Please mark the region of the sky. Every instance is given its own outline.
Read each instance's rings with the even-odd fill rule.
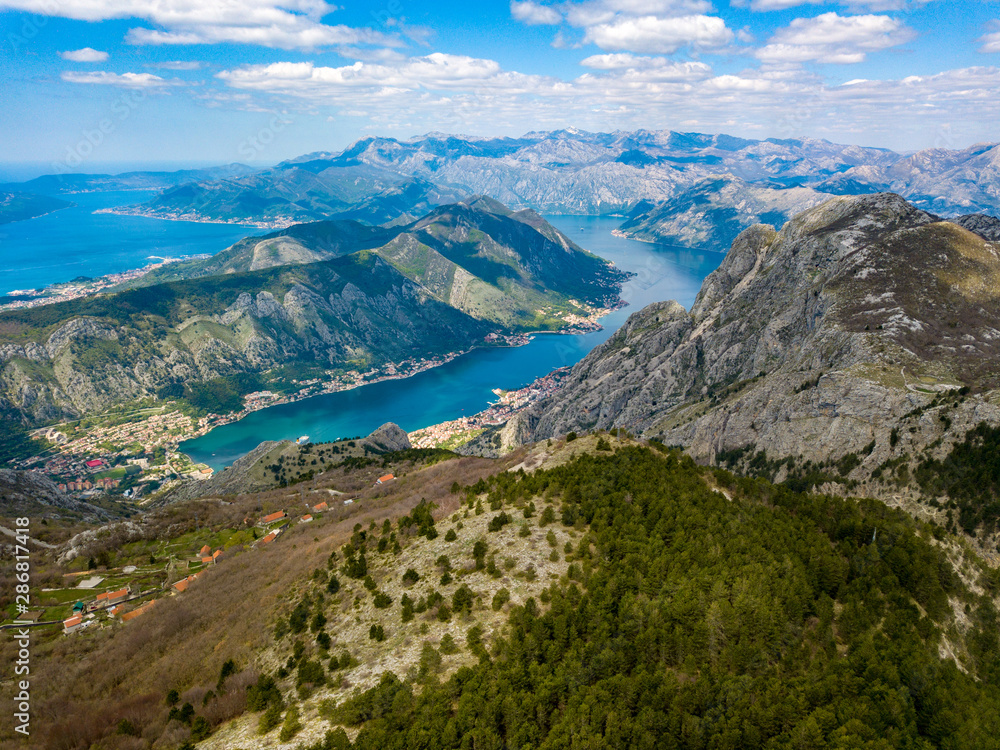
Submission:
[[[262,166],[313,151],[336,151],[369,134],[405,138],[432,131],[491,136],[574,127],[594,131],[647,129],[723,133],[752,138],[813,138],[906,151],[928,148],[959,148],[1000,138],[1000,0],[731,0],[569,0],[565,2],[466,0],[383,0],[337,5],[311,0],[0,0],[0,162],[36,163],[40,172],[94,171],[93,166],[121,162],[243,163]]]

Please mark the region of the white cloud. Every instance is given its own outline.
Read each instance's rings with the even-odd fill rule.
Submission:
[[[561,22],[562,18],[561,14],[551,7],[538,4],[530,0],[519,1],[513,0],[510,4],[510,10],[512,17],[521,22],[530,25],[555,25]]]
[[[684,47],[689,46],[696,49],[720,48],[732,42],[735,36],[721,18],[701,15],[665,18],[651,16],[632,18],[620,18],[614,21],[589,27],[586,32],[585,41],[592,42],[603,49],[666,54],[671,54]]]
[[[379,44],[385,46],[401,45],[398,37],[367,29],[321,23],[323,18],[337,9],[322,0],[230,0],[201,3],[190,0],[73,0],[0,0],[0,9],[19,10],[45,16],[55,16],[87,21],[118,19],[144,19],[162,28],[134,28],[128,33],[127,40],[137,44],[197,44],[227,42],[254,44],[287,49],[300,48],[308,49],[339,44]]]
[[[239,107],[329,114],[364,113],[366,127],[379,134],[424,132],[431,130],[480,133],[523,132],[529,129],[557,129],[570,124],[589,130],[679,127],[683,121],[697,122],[700,130],[741,135],[761,134],[782,138],[809,137],[909,148],[944,139],[971,142],[987,138],[1000,114],[1000,68],[972,68],[898,80],[854,80],[848,85],[829,85],[818,75],[794,66],[716,75],[707,64],[625,53],[608,53],[587,57],[588,72],[570,80],[509,70],[492,60],[441,54],[380,63],[359,62],[338,67],[296,61],[238,67],[218,74]]]
[[[202,63],[198,61],[182,61],[176,60],[174,61],[168,61],[152,64],[151,67],[169,70],[180,71],[189,71],[201,69]]]
[[[883,50],[906,43],[915,37],[915,32],[897,19],[879,15],[841,16],[832,11],[813,18],[801,18],[793,20],[789,26],[779,30],[772,36],[767,45],[756,52],[757,58],[766,63],[799,63],[809,61],[845,64],[863,62],[868,53]]]
[[[584,28],[598,24],[608,23],[623,17],[641,17],[654,16],[661,18],[708,13],[712,10],[712,4],[703,0],[587,0],[579,3],[567,2],[560,6],[565,12],[567,22],[574,26]]]
[[[616,71],[625,71],[619,78],[623,81],[693,81],[702,80],[711,76],[712,68],[703,62],[676,62],[663,57],[636,56],[626,53],[612,53],[614,54],[595,55],[584,59],[580,64],[597,70]],[[584,81],[580,77],[577,82]]]
[[[117,74],[103,71],[85,72],[66,71],[61,74],[62,80],[72,83],[85,84],[110,85],[132,88],[152,88],[170,85],[167,81],[158,76],[147,73],[131,73]]]
[[[936,0],[748,0],[731,0],[731,5],[738,7],[744,7],[748,5],[752,10],[762,12],[787,9],[807,5],[837,4],[845,6],[853,11],[859,11],[880,12],[906,10],[925,5]]]
[[[1000,52],[1000,31],[996,31],[985,35],[978,40],[981,44],[978,51],[985,53],[995,53]]]
[[[60,57],[69,61],[86,63],[99,62],[103,62],[107,60],[109,56],[107,52],[99,51],[89,47],[86,47],[78,50],[64,51],[59,53]]]

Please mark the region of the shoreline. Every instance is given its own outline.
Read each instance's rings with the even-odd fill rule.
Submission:
[[[12,310],[38,307],[50,304],[54,304],[93,295],[101,294],[122,283],[138,279],[161,267],[175,263],[211,257],[210,254],[199,253],[182,257],[147,256],[147,258],[160,257],[159,261],[141,267],[91,278],[85,281],[76,281],[56,282],[37,289],[11,290],[0,295],[0,312]],[[18,297],[10,302],[4,302],[5,297]]]
[[[122,206],[98,209],[92,213],[110,214],[124,216],[135,216],[158,220],[251,227],[257,229],[281,230],[300,223],[308,223],[317,219],[303,219],[299,220],[287,219],[277,219],[270,221],[236,220],[212,219],[197,213],[185,214],[163,214],[150,210],[137,207]]]
[[[202,437],[217,428],[238,422],[252,413],[280,405],[295,403],[311,398],[349,390],[386,381],[405,379],[446,364],[479,349],[494,348],[512,348],[527,345],[533,336],[541,334],[574,335],[582,335],[603,330],[603,326],[598,322],[602,318],[629,305],[623,300],[619,299],[617,304],[611,307],[597,309],[584,319],[585,325],[576,323],[564,329],[552,331],[543,330],[522,332],[501,337],[505,342],[491,346],[474,345],[468,349],[443,355],[443,359],[429,361],[424,365],[404,373],[387,374],[361,383],[355,383],[338,388],[324,388],[318,391],[301,395],[293,394],[281,400],[275,400],[257,407],[241,410],[234,418],[214,421],[204,429],[197,430],[195,434],[178,440],[175,452],[182,455],[191,463],[195,463],[193,458],[179,449],[180,443]],[[430,429],[438,425],[428,425],[417,430]],[[484,413],[495,405],[491,406],[469,419]],[[398,367],[405,363],[389,363],[394,367]],[[549,377],[553,374],[547,373],[536,380]],[[207,420],[214,415],[208,415]]]

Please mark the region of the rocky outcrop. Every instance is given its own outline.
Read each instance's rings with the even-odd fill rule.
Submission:
[[[965,228],[989,241],[1000,241],[1000,219],[986,214],[967,214],[950,220],[956,224]]]
[[[717,453],[752,445],[773,457],[792,456],[816,462],[855,453],[865,458],[852,475],[860,480],[888,458],[929,448],[939,454],[981,420],[1000,425],[1000,379],[994,365],[1000,355],[1000,254],[995,246],[963,228],[917,209],[894,193],[833,199],[794,218],[779,232],[761,225],[741,233],[720,268],[707,278],[690,313],[674,302],[656,303],[631,316],[624,327],[574,367],[564,387],[524,416],[531,441],[583,430],[621,428],[674,445],[684,445],[699,460],[713,462]],[[936,397],[961,389],[972,392],[946,401]]]
[[[389,422],[382,425],[364,439],[363,443],[369,445],[377,452],[382,453],[406,450],[413,448],[407,433],[394,423]]]
[[[316,457],[313,444],[300,445],[287,441],[266,441],[222,471],[205,480],[195,480],[185,481],[166,490],[158,496],[154,504],[158,506],[202,497],[244,494],[269,489],[279,484],[275,475],[268,470],[268,466],[280,460],[289,465],[295,464],[302,455],[309,454],[312,458]],[[338,441],[332,445],[338,446],[338,453],[330,459],[332,463],[349,456],[361,456],[376,455],[406,450],[412,447],[406,432],[394,423],[385,423],[363,439]]]
[[[90,522],[108,519],[111,515],[107,510],[66,495],[48,478],[34,472],[5,469],[0,469],[0,516],[11,518],[18,516],[26,516],[32,518],[61,518],[82,520]]]

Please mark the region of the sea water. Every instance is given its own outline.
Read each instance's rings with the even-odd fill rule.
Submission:
[[[154,196],[157,191],[114,191],[73,194],[57,196],[78,205],[28,220],[0,225],[0,296],[14,290],[34,289],[84,276],[90,278],[142,267],[162,259],[217,253],[247,235],[263,232],[259,229],[238,225],[174,221],[136,216],[95,213],[98,209],[142,203]]]

